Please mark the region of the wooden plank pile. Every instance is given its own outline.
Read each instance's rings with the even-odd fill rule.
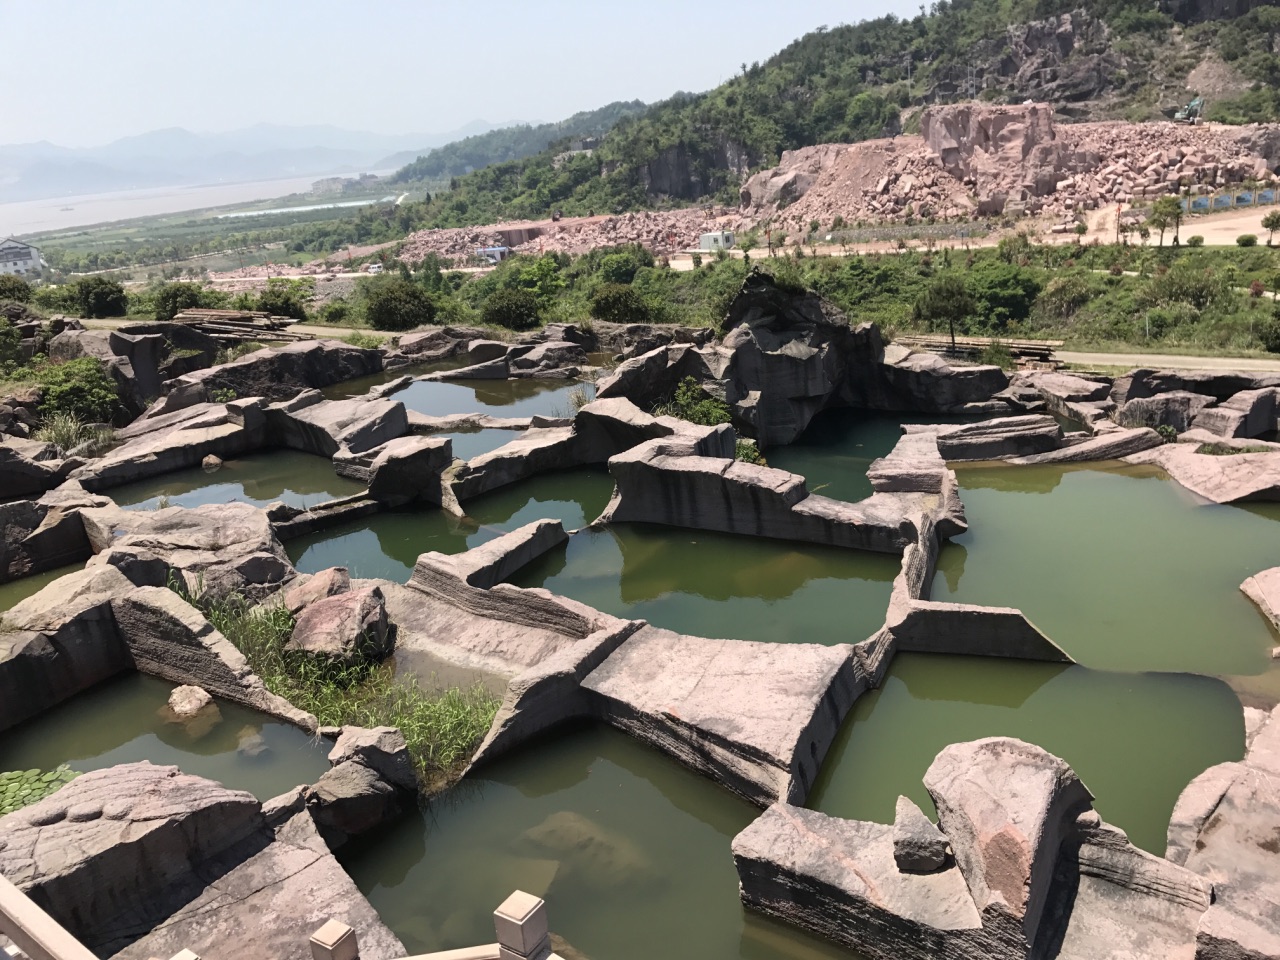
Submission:
[[[191,308],[176,314],[172,321],[187,325],[216,339],[224,345],[261,341],[290,342],[313,339],[310,335],[289,332],[286,328],[297,322],[294,318],[273,316],[263,311],[250,311]]]
[[[897,335],[894,342],[909,347],[966,359],[974,359],[996,343],[1002,346],[1017,360],[1044,363],[1054,363],[1054,351],[1064,345],[1064,340],[1025,340],[990,337],[972,337],[956,336],[953,350],[951,337],[944,335],[907,335]]]

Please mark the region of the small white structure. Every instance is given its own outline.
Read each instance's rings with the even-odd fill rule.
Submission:
[[[698,248],[705,251],[713,251],[732,248],[735,241],[733,232],[728,231],[720,231],[701,235]]]
[[[364,269],[366,273],[373,275],[384,273],[384,267],[382,263],[374,262],[373,263],[367,264]]]
[[[29,277],[39,277],[46,265],[40,255],[38,248],[14,239],[0,239],[0,274],[8,274]]]

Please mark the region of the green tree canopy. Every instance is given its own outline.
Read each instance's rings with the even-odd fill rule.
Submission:
[[[374,329],[388,331],[404,331],[433,322],[437,310],[429,294],[420,286],[397,276],[381,278],[381,282],[372,283],[364,292],[366,319]]]
[[[20,277],[7,274],[0,274],[0,301],[14,301],[24,303],[30,302],[32,293],[30,284]]]
[[[945,323],[948,328],[954,350],[957,323],[961,324],[977,311],[977,304],[959,274],[947,273],[936,277],[919,297],[914,305],[913,314],[915,319],[933,329]]]

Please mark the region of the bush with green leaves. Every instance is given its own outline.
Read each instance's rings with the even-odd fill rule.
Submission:
[[[590,314],[593,318],[608,322],[624,324],[639,324],[651,322],[651,311],[649,305],[642,295],[631,286],[619,283],[611,283],[600,286],[592,295],[590,305]]]
[[[79,279],[73,286],[81,317],[92,318],[102,318],[123,316],[127,313],[128,297],[122,285],[105,277],[96,276]]]
[[[366,320],[374,329],[388,331],[406,331],[430,323],[435,319],[436,307],[430,295],[420,286],[399,276],[385,276],[366,286],[363,291]]]
[[[197,283],[189,282],[173,282],[162,284],[149,293],[153,307],[155,319],[159,321],[168,321],[184,310],[195,308],[216,309],[222,307],[227,301],[227,296],[221,292],[207,288]]]
[[[671,400],[664,404],[657,405],[653,412],[659,416],[673,416],[702,426],[712,426],[731,422],[731,413],[729,407],[725,402],[705,393],[694,377],[686,377],[678,386]]]
[[[1257,245],[1257,236],[1254,234],[1242,234],[1236,238],[1237,245],[1241,247],[1253,247]]]
[[[538,326],[540,317],[540,304],[537,296],[531,290],[516,288],[495,290],[485,301],[481,313],[483,323],[513,330],[527,330]]]
[[[91,357],[83,357],[57,364],[45,364],[35,369],[34,380],[41,389],[40,412],[45,418],[61,413],[73,415],[83,421],[92,423],[111,421],[119,406],[118,386],[99,359]]]
[[[6,320],[0,318],[0,371],[9,371],[13,367],[21,363],[23,359],[21,344],[22,339],[20,331]]]
[[[13,301],[23,303],[30,303],[32,295],[32,289],[29,283],[20,277],[7,274],[0,274],[0,301]]]
[[[88,444],[87,451],[96,452],[108,447],[114,442],[114,433],[109,427],[105,428],[85,421],[75,414],[66,412],[58,412],[44,415],[42,424],[32,437],[37,440],[55,445],[63,456],[76,449]]]
[[[1193,235],[1188,238],[1186,242],[1187,246],[1195,248],[1204,246],[1205,240],[1203,236],[1199,235]]]
[[[289,317],[303,322],[309,318],[308,305],[316,287],[314,278],[272,278],[268,280],[267,287],[257,298],[256,310],[265,311],[274,316]]]
[[[1280,305],[1273,310],[1273,314],[1256,325],[1256,333],[1259,340],[1266,351],[1273,353],[1280,353]]]
[[[363,349],[377,349],[381,347],[385,338],[357,331],[343,338],[342,342],[355,347]]]
[[[598,275],[605,284],[630,284],[638,270],[645,265],[641,263],[634,253],[630,251],[607,254],[601,261],[598,271]]]

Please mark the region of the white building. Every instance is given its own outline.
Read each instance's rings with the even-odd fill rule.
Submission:
[[[701,235],[699,244],[699,248],[704,251],[715,251],[732,247],[735,241],[734,234],[728,231],[720,231]]]
[[[46,266],[39,253],[38,248],[14,239],[0,239],[0,274],[10,274],[28,277],[39,277]]]

